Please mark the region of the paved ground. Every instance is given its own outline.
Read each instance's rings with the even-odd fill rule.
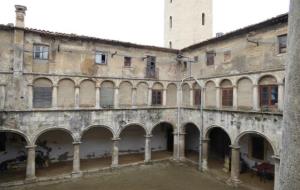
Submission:
[[[247,190],[243,188],[236,188],[230,187],[223,183],[208,176],[202,174],[193,168],[185,165],[176,165],[170,164],[164,163],[166,164],[156,164],[147,166],[143,166],[125,169],[119,171],[109,175],[96,177],[92,177],[84,179],[77,179],[76,181],[52,185],[35,187],[36,188],[30,188],[30,190],[91,190]]]

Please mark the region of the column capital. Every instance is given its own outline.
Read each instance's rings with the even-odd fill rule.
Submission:
[[[83,142],[78,141],[76,142],[71,143],[74,145],[79,145]]]
[[[34,84],[30,83],[26,86],[31,87],[33,87],[33,85]]]
[[[203,140],[201,141],[206,143],[210,141],[210,139],[208,138],[204,138],[206,139],[201,139]]]
[[[152,138],[154,136],[149,134],[144,136],[146,138]]]
[[[4,87],[8,85],[4,83],[0,83],[0,87],[3,86],[4,86]]]
[[[27,149],[34,149],[38,146],[34,145],[29,145],[24,147]]]
[[[278,86],[284,86],[284,83],[278,83]]]
[[[133,87],[132,90],[137,90],[137,87]]]
[[[52,87],[57,88],[58,86],[58,84],[53,84]]]
[[[236,145],[230,145],[230,148],[235,150],[239,150],[240,148],[240,146]]]
[[[120,138],[112,138],[112,141],[120,141]]]
[[[272,158],[273,158],[275,162],[280,162],[280,156],[278,155],[273,155]]]
[[[80,85],[75,85],[75,88],[80,88]]]
[[[114,87],[115,90],[119,90],[119,87]]]

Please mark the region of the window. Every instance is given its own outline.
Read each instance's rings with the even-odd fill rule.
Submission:
[[[34,45],[33,48],[33,58],[35,59],[44,60],[48,60],[49,58],[49,46],[45,45]]]
[[[156,76],[156,57],[152,56],[147,56],[147,61],[146,76],[148,78],[155,78]]]
[[[170,0],[170,3],[172,3],[172,0]]]
[[[261,107],[269,107],[276,106],[276,105],[278,102],[278,86],[276,85],[261,85],[260,88],[260,103]]]
[[[182,62],[184,63],[184,71],[188,70],[187,69],[187,61]]]
[[[47,79],[38,79],[34,81],[33,86],[33,107],[36,108],[50,108],[52,105],[52,82]]]
[[[131,67],[131,57],[124,57],[124,67]]]
[[[287,36],[286,34],[284,35],[278,36],[278,40],[279,46],[278,45],[280,55],[282,53],[286,53],[287,51]]]
[[[206,53],[207,63],[208,67],[210,65],[214,65],[214,62],[215,52],[211,51]]]
[[[173,22],[172,24],[173,20],[171,15],[169,18],[169,27],[172,28]]]
[[[201,105],[201,90],[199,89],[194,89],[194,105],[197,106]]]
[[[169,48],[172,48],[172,43],[173,42],[169,41]]]
[[[222,88],[222,106],[231,107],[232,107],[233,103],[233,88]]]
[[[262,137],[251,137],[251,152],[252,158],[260,160],[264,160],[265,145],[264,140]]]
[[[162,105],[162,90],[152,90],[152,105]]]
[[[202,13],[202,24],[204,27],[205,23],[205,13]]]
[[[199,57],[198,56],[194,56],[194,61],[195,63],[199,61]]]
[[[229,62],[231,59],[231,51],[225,51],[224,54],[224,62]]]
[[[107,57],[105,53],[101,52],[96,52],[95,57],[95,63],[98,64],[106,64],[107,60]]]

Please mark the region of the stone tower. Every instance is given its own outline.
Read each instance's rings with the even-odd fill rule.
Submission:
[[[165,0],[165,12],[164,35],[165,47],[169,47],[177,49],[180,49],[199,42],[203,41],[212,37],[212,24],[213,20],[212,7],[212,0]]]

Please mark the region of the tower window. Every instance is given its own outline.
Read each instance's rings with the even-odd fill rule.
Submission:
[[[278,46],[279,50],[278,49],[279,53],[286,53],[287,51],[287,36],[285,33],[284,35],[278,36],[279,48]]]
[[[204,27],[205,23],[205,13],[202,13],[202,24]]]
[[[169,41],[169,48],[172,48],[172,41]]]
[[[170,3],[172,3],[172,0],[170,0]]]
[[[171,15],[169,19],[169,25],[171,29],[173,24],[173,22],[172,24],[173,20]]]

